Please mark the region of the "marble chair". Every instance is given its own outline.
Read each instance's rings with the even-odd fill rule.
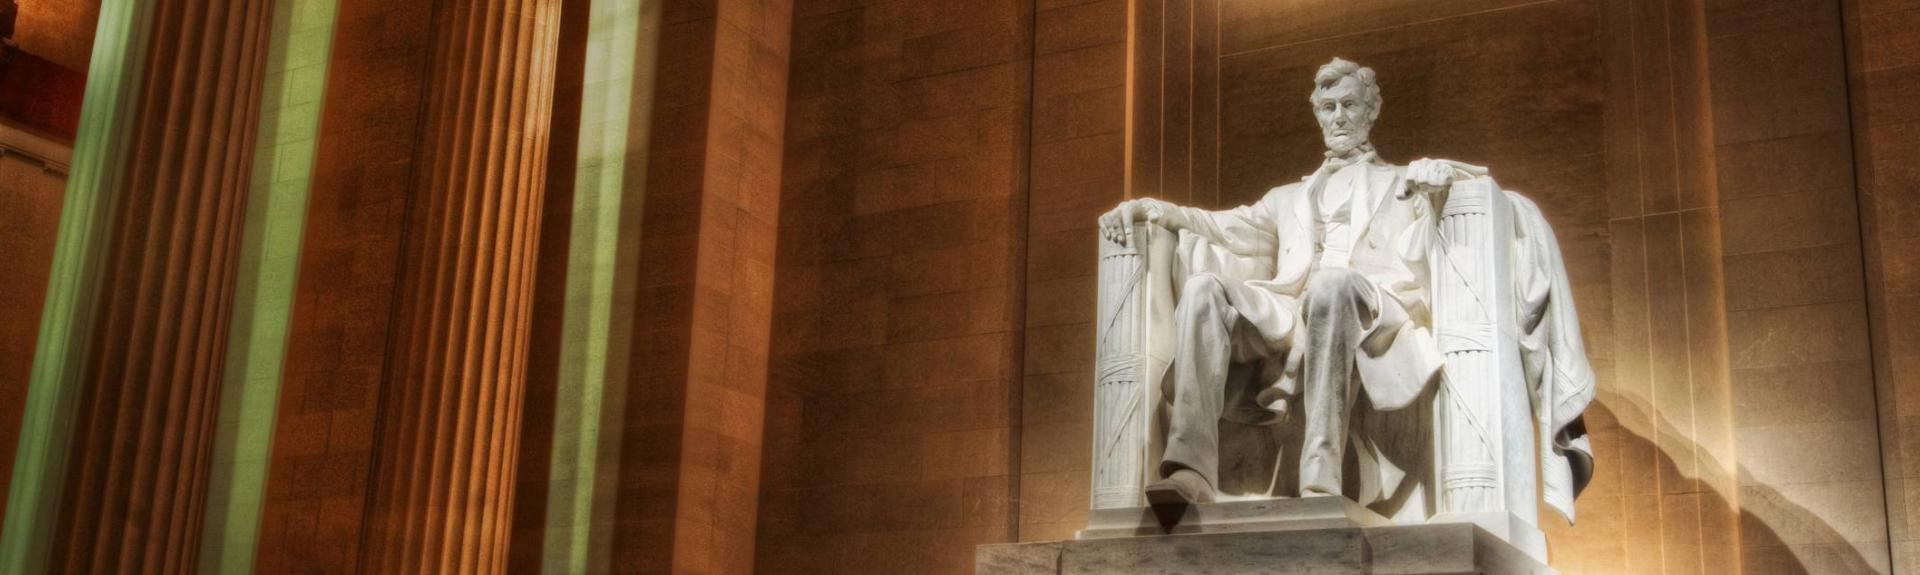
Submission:
[[[1413,405],[1397,411],[1375,411],[1361,398],[1351,420],[1344,493],[1391,523],[1472,522],[1544,562],[1546,551],[1536,512],[1540,499],[1572,520],[1572,500],[1592,462],[1576,418],[1593,391],[1557,243],[1538,209],[1522,195],[1502,191],[1491,177],[1462,179],[1435,200],[1442,206],[1429,259],[1434,342],[1447,360],[1442,377]],[[1235,256],[1194,236],[1142,222],[1127,246],[1101,240],[1096,335],[1096,386],[1090,522],[1146,508],[1142,487],[1155,481],[1167,431],[1175,299],[1185,278],[1204,270],[1230,279],[1271,277],[1273,263]],[[1299,418],[1280,416],[1253,403],[1252,396],[1285,362],[1270,360],[1233,366],[1221,436],[1220,502],[1295,497]]]

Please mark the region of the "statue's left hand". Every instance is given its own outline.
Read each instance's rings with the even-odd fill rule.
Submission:
[[[1401,200],[1416,195],[1432,194],[1447,190],[1455,180],[1483,176],[1488,172],[1486,168],[1449,160],[1438,160],[1423,158],[1409,164],[1405,173],[1405,188],[1398,193]]]
[[[1139,222],[1160,223],[1164,213],[1168,210],[1165,203],[1151,198],[1138,198],[1124,201],[1116,207],[1100,217],[1099,223],[1103,237],[1108,241],[1124,246],[1132,242],[1132,224]]]

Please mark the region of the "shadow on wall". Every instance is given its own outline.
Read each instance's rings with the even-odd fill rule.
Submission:
[[[1865,558],[1843,534],[1820,515],[1792,501],[1769,485],[1745,484],[1746,499],[1770,502],[1762,512],[1740,507],[1737,522],[1726,527],[1740,530],[1737,537],[1723,537],[1737,545],[1726,560],[1739,562],[1739,570],[1715,566],[1711,554],[1703,554],[1704,570],[1688,568],[1681,572],[1740,573],[1747,575],[1765,575],[1811,573],[1885,573],[1887,565]],[[1659,435],[1686,442],[1697,454],[1699,469],[1724,469],[1721,463],[1664,418],[1651,417],[1641,401],[1605,391],[1586,411],[1588,421],[1602,437],[1611,435],[1615,445],[1605,453],[1652,453],[1656,458],[1654,469],[1679,470],[1675,458],[1660,449],[1654,440],[1619,423],[1623,414],[1628,421],[1656,421]],[[1629,550],[1620,548],[1617,554],[1606,554],[1598,565],[1575,558],[1573,564],[1555,566],[1568,575],[1618,572]],[[1733,508],[1735,501],[1697,474],[1685,479],[1698,481],[1701,511]],[[1550,536],[1557,558],[1562,537],[1581,537],[1576,527],[1570,533],[1563,523],[1551,519]],[[1622,508],[1618,537],[1608,544],[1628,547],[1633,536],[1624,520],[1633,513]],[[1805,563],[1790,544],[1802,549],[1815,545],[1822,549],[1816,561]],[[1780,529],[1802,532],[1794,544],[1782,539]],[[1715,528],[1713,520],[1701,516],[1700,530]],[[1749,474],[1745,467],[1739,467],[1736,476],[1744,483]],[[1671,571],[1654,564],[1650,572]],[[1640,567],[1639,561],[1625,561],[1626,565]],[[1673,553],[1673,549],[1662,549],[1662,555]]]

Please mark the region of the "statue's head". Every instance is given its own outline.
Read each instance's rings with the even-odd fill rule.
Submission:
[[[1344,155],[1369,142],[1371,128],[1380,113],[1381,98],[1373,69],[1342,59],[1336,58],[1319,68],[1315,76],[1315,89],[1309,98],[1322,131],[1324,143],[1330,151],[1338,155]]]

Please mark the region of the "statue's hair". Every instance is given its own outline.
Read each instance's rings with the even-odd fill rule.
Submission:
[[[1351,61],[1336,57],[1331,61],[1318,69],[1315,75],[1315,90],[1309,97],[1310,102],[1323,90],[1330,89],[1344,78],[1351,76],[1357,79],[1363,87],[1363,96],[1369,104],[1370,116],[1369,120],[1377,120],[1381,108],[1382,100],[1374,70]]]

